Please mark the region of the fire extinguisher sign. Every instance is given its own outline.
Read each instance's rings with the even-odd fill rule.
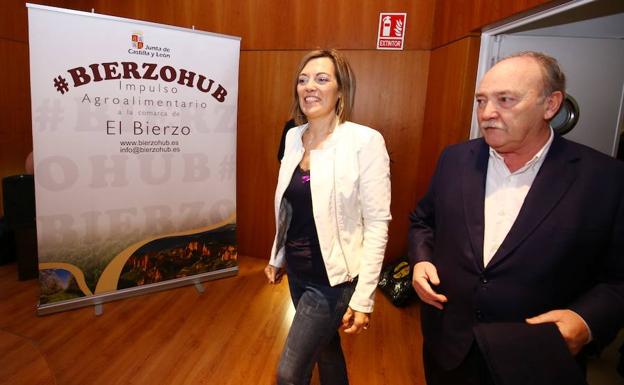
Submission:
[[[377,49],[382,50],[403,50],[407,15],[406,13],[380,13],[379,22],[379,28],[377,40]]]

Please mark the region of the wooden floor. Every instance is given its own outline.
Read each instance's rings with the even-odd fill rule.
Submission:
[[[285,282],[277,286],[266,285],[262,270],[267,261],[251,258],[240,258],[238,276],[204,283],[205,291],[202,295],[191,286],[105,303],[102,316],[95,316],[93,306],[40,317],[35,314],[38,295],[38,280],[17,281],[16,265],[0,266],[0,384],[28,385],[51,384],[63,385],[160,384],[210,384],[227,385],[274,384],[275,366],[294,312]],[[357,336],[343,335],[343,343],[352,385],[401,385],[425,384],[420,353],[422,342],[417,303],[401,310],[390,304],[379,292],[369,331]],[[311,384],[319,384],[316,374]]]

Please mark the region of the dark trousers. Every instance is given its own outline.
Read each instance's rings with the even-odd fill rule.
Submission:
[[[495,385],[484,358],[479,349],[476,343],[473,343],[469,353],[457,368],[450,370],[443,369],[436,361],[432,355],[428,352],[426,347],[423,347],[423,357],[426,381],[428,385]]]
[[[291,295],[296,312],[283,349],[277,371],[277,385],[305,385],[309,384],[314,365],[318,364],[320,381],[321,385],[348,385],[347,369],[340,341],[338,330],[343,316],[347,308],[355,287],[355,282],[349,282],[332,287],[307,281],[294,276],[289,275],[288,279]]]

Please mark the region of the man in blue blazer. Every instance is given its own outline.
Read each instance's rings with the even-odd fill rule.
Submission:
[[[524,52],[502,60],[489,70],[480,83],[476,95],[478,117],[482,138],[448,147],[441,154],[428,191],[410,215],[409,255],[413,268],[413,286],[424,303],[421,308],[425,373],[429,384],[493,384],[492,368],[475,338],[475,328],[500,323],[516,323],[521,329],[536,324],[552,323],[556,326],[571,355],[576,355],[589,344],[599,349],[609,342],[624,324],[624,164],[585,146],[566,140],[552,131],[548,122],[558,111],[565,94],[565,78],[555,59],[540,53]],[[518,345],[529,342],[518,339]],[[509,350],[517,348],[510,342]]]

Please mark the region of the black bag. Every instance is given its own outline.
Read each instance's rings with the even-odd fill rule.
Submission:
[[[406,257],[400,257],[400,258],[392,262],[382,269],[378,285],[382,291],[390,300],[395,306],[399,307],[407,305],[411,299],[416,296],[415,292],[412,286],[412,272],[410,268],[409,263]]]

